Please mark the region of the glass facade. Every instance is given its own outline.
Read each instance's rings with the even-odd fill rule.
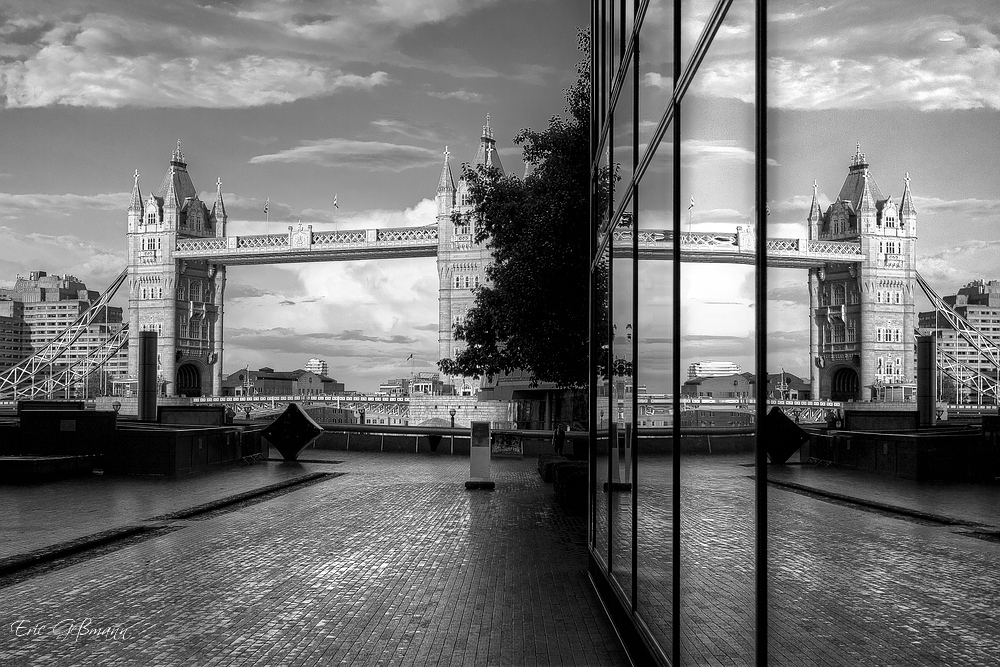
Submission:
[[[978,576],[997,555],[929,543],[919,527],[793,494],[768,461],[774,401],[807,397],[830,412],[830,403],[915,402],[916,223],[909,187],[919,156],[903,126],[931,136],[949,123],[916,78],[902,84],[901,65],[959,39],[941,27],[975,22],[972,4],[961,11],[892,3],[903,15],[887,21],[884,6],[852,0],[832,9],[813,3],[767,3],[762,0],[597,0],[592,4],[591,319],[589,548],[591,577],[636,664],[705,665],[843,665],[974,664],[1000,645],[970,609],[947,616],[978,643],[959,660],[946,649],[918,648],[914,627],[944,642],[934,609],[983,603],[999,589]],[[941,587],[939,569],[971,559],[978,565],[967,570],[980,586]],[[725,377],[688,377],[687,369],[740,368]],[[868,141],[880,155],[869,160],[855,141]],[[866,192],[871,194],[872,222],[863,222]],[[873,459],[886,455],[891,445],[878,440]],[[830,257],[853,252],[865,256],[839,263]]]

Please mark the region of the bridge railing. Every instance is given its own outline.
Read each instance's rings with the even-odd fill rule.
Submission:
[[[252,254],[273,252],[308,251],[312,249],[352,249],[376,247],[390,247],[435,246],[438,240],[438,231],[436,225],[419,227],[387,228],[314,232],[311,225],[306,227],[300,225],[298,229],[290,227],[288,233],[204,238],[180,238],[176,240],[175,253],[184,256],[207,256],[248,253]]]

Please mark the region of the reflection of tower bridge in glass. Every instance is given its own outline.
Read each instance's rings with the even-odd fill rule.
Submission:
[[[446,148],[436,194],[437,222],[421,227],[318,231],[308,224],[289,227],[285,234],[226,236],[227,217],[219,180],[212,208],[198,198],[179,144],[158,190],[143,199],[137,175],[128,209],[129,367],[133,378],[137,371],[138,332],[151,329],[158,333],[158,369],[168,395],[221,395],[225,274],[226,266],[436,256],[439,279],[439,357],[450,358],[456,347],[451,330],[474,303],[473,289],[484,280],[489,251],[474,243],[474,223],[451,214],[469,211],[465,182],[454,180]],[[815,183],[808,219],[808,238],[769,238],[766,243],[768,267],[807,268],[810,300],[810,348],[812,397],[834,400],[906,399],[912,395],[915,377],[914,344],[914,296],[918,283],[947,318],[955,314],[919,280],[916,270],[916,217],[907,176],[899,200],[882,194],[859,148],[837,199],[823,212],[820,207]],[[730,233],[683,232],[680,236],[681,261],[754,264],[756,240],[749,226]],[[614,231],[610,243],[614,255],[636,252],[641,260],[671,260],[675,254],[673,231],[620,228]],[[474,163],[502,168],[487,119]],[[470,379],[455,378],[463,394],[476,392]],[[10,381],[0,385],[0,393],[9,391]],[[31,381],[23,372],[16,382]]]

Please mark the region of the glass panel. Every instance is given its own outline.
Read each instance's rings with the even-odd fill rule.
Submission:
[[[613,143],[615,171],[614,182],[614,206],[613,210],[617,210],[626,194],[633,172],[633,159],[634,155],[633,146],[634,137],[633,128],[633,74],[635,70],[630,66],[623,86],[622,93],[614,110],[614,139]]]
[[[994,3],[875,3],[852,0],[837,7],[850,15],[851,30],[839,31],[829,15],[803,5],[775,10],[769,21],[769,58],[774,64],[769,83],[771,236],[809,240],[811,271],[787,269],[771,273],[769,324],[769,362],[773,371],[772,394],[780,384],[820,401],[816,407],[785,405],[812,432],[807,444],[788,459],[824,465],[771,465],[768,472],[769,604],[770,625],[769,648],[771,665],[835,662],[888,665],[993,664],[1000,653],[995,610],[1000,591],[996,573],[997,546],[906,517],[911,510],[996,525],[975,509],[994,499],[996,468],[972,453],[961,457],[962,471],[951,468],[954,458],[928,459],[926,468],[912,465],[917,451],[955,451],[956,423],[975,406],[954,406],[935,428],[908,430],[919,416],[913,392],[945,391],[948,402],[990,384],[981,381],[994,367],[952,328],[940,303],[921,294],[916,273],[995,343],[999,338],[998,284],[976,279],[1000,277],[994,215],[977,212],[974,202],[995,198],[999,105],[992,95],[998,88],[997,69],[981,59],[997,57]],[[915,327],[950,351],[917,375],[914,349],[925,343],[913,337]],[[858,247],[856,262],[823,260],[837,242]],[[839,410],[844,421],[835,439],[827,429],[826,414]],[[876,498],[894,511],[871,513],[857,503]],[[860,433],[862,419],[879,427],[878,440]],[[802,645],[791,637],[830,635],[818,644]],[[822,493],[838,490],[849,502],[830,503]],[[787,484],[795,482],[817,493],[792,494]],[[898,38],[866,40],[875,31]],[[908,415],[911,422],[891,420],[890,414]],[[947,645],[956,637],[970,638],[958,646]],[[834,29],[836,40],[816,39]],[[969,482],[988,476],[991,486]],[[967,365],[953,363],[962,352]]]
[[[748,467],[754,459],[752,379],[755,366],[755,278],[752,231],[754,219],[754,120],[752,68],[754,50],[752,0],[735,0],[681,106],[681,192],[675,194],[682,201],[682,343],[683,397],[681,457],[681,664],[705,664],[707,656],[721,655],[731,664],[754,664],[754,488]],[[684,7],[701,7],[706,3],[685,3]]]
[[[672,425],[673,363],[673,288],[672,235],[673,169],[672,132],[668,132],[668,139],[661,144],[640,185],[636,225],[639,235],[637,346],[637,430],[639,437],[636,449],[638,468],[636,479],[637,507],[637,612],[665,654],[671,654],[673,575],[672,537],[673,533],[673,467],[671,431]]]
[[[608,371],[609,367],[608,316],[610,307],[609,290],[611,280],[609,256],[610,246],[604,252],[596,272],[595,280],[598,284],[598,298],[602,300],[599,306],[598,324],[595,328],[595,335],[602,338],[597,363],[598,378],[596,406],[597,412],[595,421],[597,438],[592,459],[594,466],[596,483],[592,492],[595,499],[593,511],[594,551],[596,557],[604,562],[607,568],[608,550],[608,497],[605,490],[609,476],[609,424],[612,422]]]
[[[717,4],[717,0],[681,0],[681,56],[682,70],[689,60],[702,33]]]
[[[673,44],[674,8],[673,3],[666,0],[652,0],[647,9],[640,31],[639,76],[639,125],[638,129],[640,140],[639,152],[641,156],[648,148],[651,135],[667,108],[673,87]]]
[[[632,588],[632,541],[633,533],[632,498],[632,440],[634,424],[633,400],[635,389],[634,383],[633,266],[632,237],[633,217],[630,210],[621,217],[614,233],[613,243],[612,342],[611,391],[613,418],[610,428],[610,479],[608,494],[613,538],[611,570],[615,579],[630,599]]]

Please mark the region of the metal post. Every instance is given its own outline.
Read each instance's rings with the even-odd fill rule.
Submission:
[[[455,419],[456,412],[455,408],[450,408],[449,411],[452,431],[451,436],[451,454],[454,455],[454,445],[455,441],[454,437]]]
[[[767,374],[768,331],[767,308],[767,207],[768,203],[767,158],[767,55],[767,0],[755,0],[755,30],[756,34],[755,53],[755,195],[756,229],[755,283],[756,347],[755,353],[757,386],[766,388]],[[764,388],[756,390],[755,413],[755,464],[754,495],[755,529],[754,533],[755,553],[754,578],[755,588],[755,666],[764,667],[768,664],[768,589],[767,453],[763,425],[767,410],[767,392]]]
[[[157,333],[153,331],[140,331],[139,336],[138,365],[138,420],[143,421],[155,421],[156,417],[157,387]]]

